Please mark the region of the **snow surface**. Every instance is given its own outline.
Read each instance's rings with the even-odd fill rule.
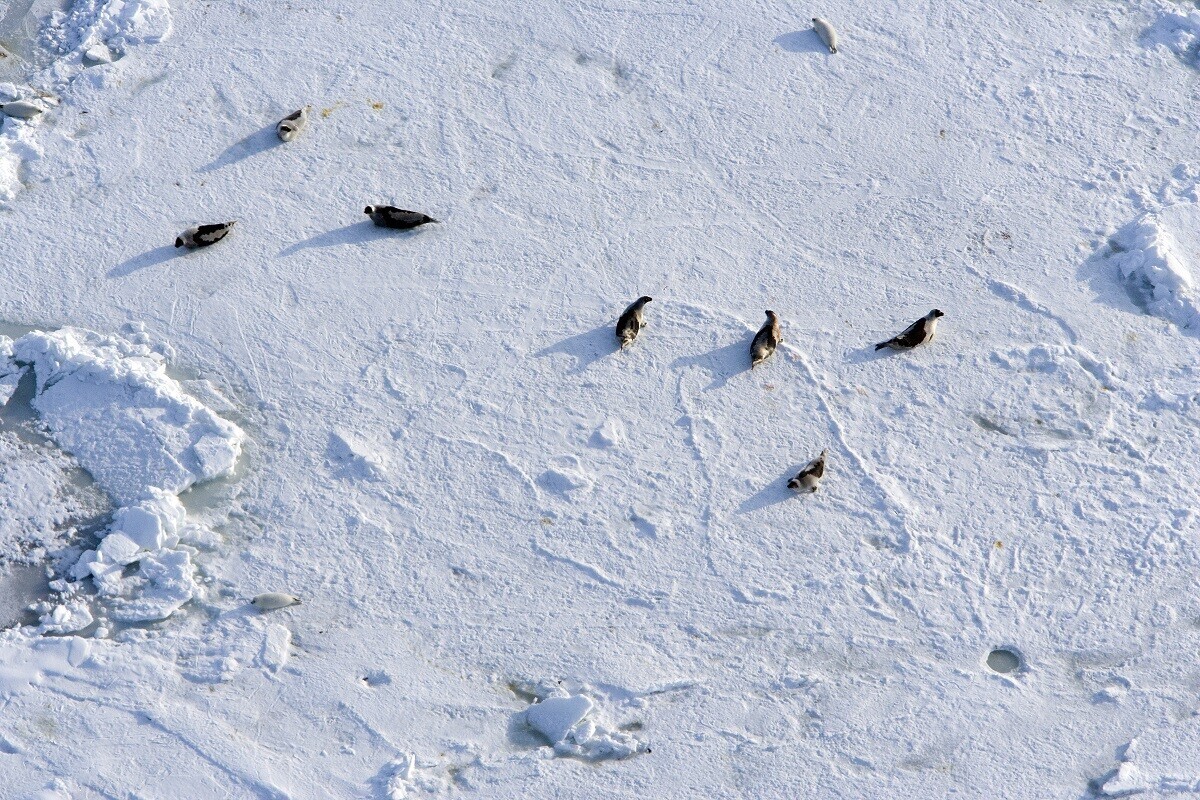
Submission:
[[[425,4],[181,3],[84,0],[42,20],[37,44],[0,96],[59,100],[41,117],[0,127],[0,318],[38,331],[4,331],[39,380],[33,408],[56,443],[96,478],[120,508],[98,542],[66,541],[77,555],[32,624],[0,633],[0,797],[26,797],[941,797],[1062,798],[1199,795],[1197,707],[1200,355],[1194,319],[1197,89],[1195,3],[1154,0],[827,3],[817,10],[771,3]],[[936,306],[946,312],[936,341],[912,353],[875,355],[870,348]],[[529,726],[528,710],[559,696],[593,704],[556,744]],[[409,234],[376,230],[360,212],[371,203],[396,203],[444,221]],[[190,224],[239,219],[238,236],[181,256],[170,244]],[[768,307],[781,315],[786,345],[750,373],[747,345]],[[638,342],[619,353],[611,325],[640,294],[655,297]],[[785,481],[825,447],[831,463],[821,494],[796,498]],[[273,125],[311,103],[311,124],[293,143],[279,143]],[[262,615],[248,601],[262,592],[295,593],[304,604]],[[634,745],[624,756],[590,763],[584,746],[607,737]],[[808,20],[819,14],[839,30],[839,54],[824,52]],[[985,662],[996,647],[1021,653],[1022,669],[998,675]]]

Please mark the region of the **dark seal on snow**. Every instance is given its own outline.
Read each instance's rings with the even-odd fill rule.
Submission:
[[[810,493],[816,492],[824,475],[827,456],[827,450],[823,450],[818,458],[811,461],[792,479],[788,483],[788,488],[797,491],[804,491]]]
[[[235,221],[223,223],[206,224],[191,227],[179,235],[175,241],[175,248],[183,247],[194,249],[209,246],[219,241],[225,237],[236,223]]]
[[[772,310],[766,310],[767,321],[757,333],[752,341],[750,349],[751,359],[751,367],[753,368],[771,356],[782,341],[781,328],[777,315]]]
[[[376,226],[395,229],[409,229],[430,223],[437,223],[437,220],[422,213],[400,209],[393,206],[379,205],[377,206],[365,206],[364,213],[370,216]]]
[[[645,304],[653,300],[648,296],[642,296],[632,303],[619,317],[616,327],[616,336],[622,348],[626,347],[634,341],[645,324],[643,312]]]
[[[924,317],[915,322],[897,336],[875,346],[876,351],[886,348],[897,350],[908,350],[931,341],[934,336],[938,319],[945,314],[941,311],[935,308]]]

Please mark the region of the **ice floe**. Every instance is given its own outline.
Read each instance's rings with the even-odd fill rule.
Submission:
[[[32,332],[14,342],[14,359],[34,366],[38,388],[32,404],[58,444],[74,455],[108,493],[123,506],[154,498],[158,492],[177,494],[193,485],[231,472],[244,440],[242,432],[185,392],[178,382],[167,375],[164,355],[150,347],[118,336],[107,336],[77,328],[65,328],[55,332]]]

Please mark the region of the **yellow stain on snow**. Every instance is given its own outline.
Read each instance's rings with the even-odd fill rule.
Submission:
[[[327,118],[333,114],[338,109],[342,108],[346,103],[340,101],[331,106],[332,107],[323,108],[320,113],[323,118]]]

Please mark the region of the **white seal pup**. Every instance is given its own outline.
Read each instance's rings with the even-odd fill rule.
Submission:
[[[308,107],[305,107],[285,117],[277,124],[276,129],[278,137],[285,142],[289,142],[296,138],[302,130],[306,127],[308,120]]]
[[[804,491],[810,493],[816,492],[824,475],[827,456],[827,450],[822,450],[821,454],[802,468],[800,472],[788,482],[788,488],[797,491]]]
[[[290,594],[270,592],[258,595],[251,600],[251,604],[260,610],[265,611],[277,610],[301,603],[301,599]]]
[[[422,213],[400,209],[393,206],[375,205],[376,206],[365,206],[364,213],[370,216],[376,226],[397,229],[411,229],[429,223],[438,223],[439,221]]]
[[[750,349],[752,369],[773,354],[777,347],[782,341],[781,327],[777,315],[771,310],[766,311],[767,320],[752,341]]]
[[[619,317],[616,327],[616,336],[620,343],[621,348],[625,348],[635,340],[645,323],[643,311],[645,304],[653,300],[648,296],[642,296],[632,303]]]
[[[25,120],[30,120],[42,114],[47,109],[41,104],[33,101],[25,100],[17,100],[11,102],[0,104],[0,111],[10,117]]]
[[[836,54],[838,51],[838,36],[832,25],[827,21],[821,18],[812,18],[814,29],[821,41],[828,47],[831,54]]]
[[[945,315],[941,310],[934,309],[925,316],[915,322],[897,336],[875,346],[876,351],[886,348],[897,350],[908,350],[931,341],[934,336],[938,319]]]
[[[191,227],[179,235],[175,241],[175,248],[184,247],[192,249],[210,246],[224,238],[236,223],[236,221],[222,223],[206,224]]]

